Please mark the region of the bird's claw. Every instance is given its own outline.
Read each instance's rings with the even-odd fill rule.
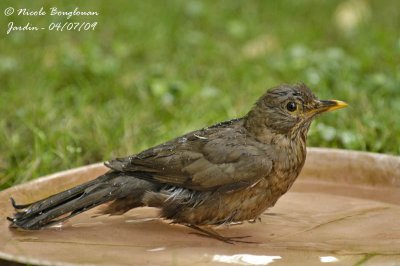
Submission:
[[[252,236],[239,236],[227,237],[219,235],[214,235],[197,232],[190,232],[190,234],[194,234],[199,236],[211,238],[224,242],[230,244],[240,243],[255,244],[259,242],[241,240],[241,239],[250,237]]]
[[[190,232],[190,234],[195,234],[200,236],[212,238],[229,244],[242,243],[255,244],[258,242],[241,240],[242,239],[247,238],[252,236],[240,236],[226,237],[221,235],[216,232],[207,230],[194,225],[185,225],[191,228],[196,230],[200,232]]]

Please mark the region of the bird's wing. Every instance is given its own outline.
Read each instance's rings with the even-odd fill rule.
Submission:
[[[170,185],[202,191],[214,190],[225,191],[233,191],[253,185],[262,178],[267,176],[271,172],[272,166],[272,161],[267,155],[264,149],[259,148],[257,143],[248,139],[241,134],[229,129],[218,130],[218,134],[207,133],[207,136],[197,135],[200,133],[195,132],[145,151],[137,155],[118,159],[107,162],[106,165],[112,169],[119,171],[132,173],[134,176]]]

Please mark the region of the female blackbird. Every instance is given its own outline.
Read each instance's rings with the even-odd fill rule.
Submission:
[[[274,204],[291,186],[299,174],[305,162],[307,133],[314,117],[324,112],[346,107],[346,103],[334,100],[324,101],[317,99],[307,86],[303,84],[283,85],[271,89],[259,99],[249,113],[241,118],[223,122],[187,134],[134,155],[109,161],[104,164],[111,170],[93,180],[42,200],[26,205],[17,205],[12,199],[12,204],[18,211],[10,218],[11,226],[26,229],[38,229],[62,221],[106,202],[112,202],[102,211],[106,214],[121,214],[133,208],[147,206],[160,208],[160,217],[191,227],[217,239],[231,243],[234,238],[226,238],[199,226],[227,224],[247,220],[253,220]]]

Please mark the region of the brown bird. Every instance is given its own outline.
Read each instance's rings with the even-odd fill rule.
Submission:
[[[192,132],[134,155],[105,162],[111,170],[93,180],[42,200],[26,205],[17,205],[12,198],[12,204],[18,211],[10,218],[11,226],[30,230],[37,229],[62,221],[106,202],[112,202],[103,210],[103,214],[122,214],[133,208],[147,206],[160,208],[160,217],[191,227],[207,235],[229,243],[240,240],[221,236],[211,229],[202,226],[228,224],[235,222],[257,219],[266,209],[274,205],[279,198],[289,189],[299,174],[305,162],[307,133],[313,118],[324,112],[338,109],[348,106],[344,102],[333,100],[324,101],[317,99],[307,86],[303,84],[283,85],[271,89],[259,99],[247,115],[241,118],[227,121]]]

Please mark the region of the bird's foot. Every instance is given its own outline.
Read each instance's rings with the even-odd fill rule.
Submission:
[[[194,229],[200,232],[193,232],[190,234],[195,234],[200,236],[212,238],[229,244],[241,243],[245,243],[254,244],[258,242],[250,241],[241,240],[252,236],[239,236],[229,237],[223,236],[219,234],[210,228],[206,229],[199,227],[195,225],[187,224],[186,226],[193,229]]]

